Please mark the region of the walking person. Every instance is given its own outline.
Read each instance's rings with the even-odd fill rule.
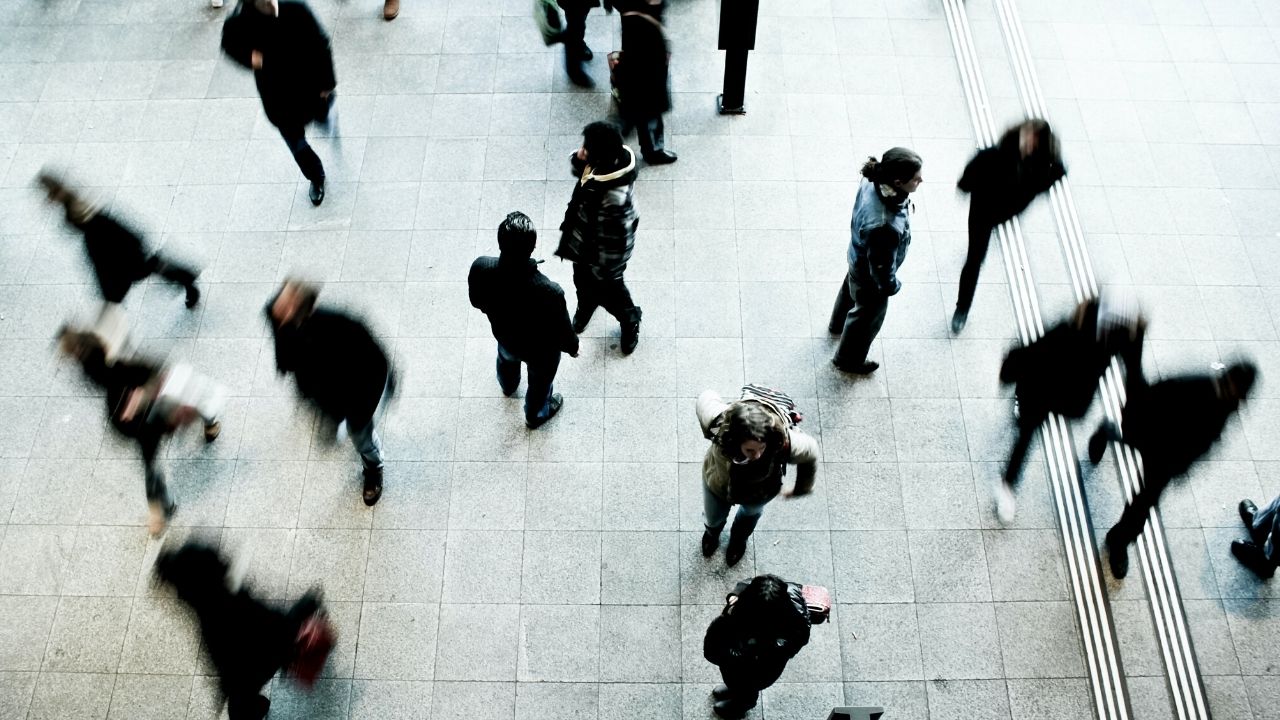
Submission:
[[[609,0],[556,0],[565,14],[565,27],[561,35],[561,41],[564,47],[566,73],[573,84],[585,88],[593,88],[595,83],[585,70],[584,64],[593,60],[594,54],[585,41],[586,22],[589,11],[593,8],[603,6],[607,12],[613,12],[613,3]]]
[[[1260,512],[1254,503],[1248,499],[1241,500],[1238,507],[1241,518],[1250,535],[1247,541],[1232,541],[1231,552],[1240,563],[1252,571],[1262,579],[1270,579],[1280,564],[1280,552],[1277,548],[1280,531],[1280,496],[1277,496],[1269,505]]]
[[[305,132],[306,126],[316,121],[327,126],[335,96],[336,80],[329,38],[308,6],[300,0],[242,0],[223,26],[222,49],[237,63],[254,71],[255,80],[268,120],[277,128],[306,179],[310,181],[309,197],[314,206],[321,205],[325,195],[325,173],[321,160],[307,142]]]
[[[743,717],[757,704],[760,692],[776,682],[789,662],[809,641],[811,626],[810,615],[800,586],[773,575],[761,575],[738,585],[739,592],[729,594],[724,610],[709,626],[704,639],[704,658],[720,669],[723,683],[712,690],[714,712],[718,717],[733,720]]]
[[[1126,380],[1127,400],[1121,429],[1105,421],[1090,438],[1088,449],[1090,460],[1095,464],[1101,460],[1109,441],[1121,441],[1142,453],[1142,489],[1126,506],[1120,518],[1105,536],[1113,577],[1124,578],[1128,568],[1127,546],[1141,534],[1150,511],[1171,479],[1184,474],[1190,466],[1208,452],[1221,435],[1226,423],[1249,393],[1257,374],[1256,368],[1251,362],[1238,362],[1215,374],[1175,377],[1148,385],[1140,373],[1130,372]]]
[[[386,353],[363,323],[339,311],[317,308],[318,288],[296,280],[286,280],[277,295],[268,303],[265,312],[273,334],[277,369],[280,374],[293,373],[300,394],[314,404],[324,418],[335,426],[340,436],[344,425],[363,463],[363,501],[368,506],[374,505],[382,494],[384,465],[380,440],[375,427],[375,415],[385,398],[394,394],[395,379]]]
[[[870,156],[862,169],[863,180],[856,196],[851,223],[851,240],[847,256],[848,271],[837,295],[829,325],[829,333],[841,336],[832,363],[839,371],[868,375],[879,367],[879,363],[867,359],[870,346],[884,323],[889,298],[901,289],[896,273],[905,259],[911,238],[909,212],[911,208],[909,197],[922,183],[922,161],[919,155],[907,148],[895,147],[885,152],[880,160]]]
[[[530,218],[521,212],[511,212],[498,229],[499,257],[481,256],[473,262],[467,279],[471,305],[487,314],[497,345],[497,380],[505,396],[511,397],[518,390],[522,363],[528,366],[529,380],[525,401],[526,425],[531,429],[537,428],[553,417],[563,405],[562,395],[554,392],[553,384],[562,352],[576,358],[579,351],[579,337],[572,327],[561,287],[538,271],[539,262],[531,257],[536,245],[536,231]]]
[[[803,496],[811,491],[815,480],[819,449],[816,440],[793,424],[792,420],[773,398],[777,392],[749,385],[744,388],[742,399],[727,404],[715,391],[704,391],[696,401],[695,411],[704,436],[712,441],[704,457],[702,472],[705,528],[701,546],[704,557],[711,557],[719,546],[721,535],[731,509],[737,507],[725,556],[727,566],[735,566],[745,554],[748,541],[768,503],[781,492],[788,463],[798,466],[792,491],[783,494],[788,497]]]
[[[957,184],[957,189],[970,195],[967,257],[960,276],[957,302],[951,325],[952,332],[958,334],[964,328],[974,296],[979,272],[988,251],[991,233],[995,227],[1022,213],[1037,196],[1048,191],[1051,186],[1067,174],[1059,154],[1058,140],[1046,121],[1034,117],[1007,130],[996,145],[982,149],[970,160]]]
[[[200,292],[196,286],[197,272],[149,250],[138,234],[83,197],[62,178],[47,169],[37,175],[37,182],[44,190],[48,200],[63,207],[67,223],[80,232],[104,302],[113,305],[121,304],[134,284],[155,273],[184,289],[187,309],[193,308],[200,300]]]
[[[225,402],[225,390],[210,380],[194,373],[189,366],[177,365],[166,368],[155,362],[133,358],[108,360],[109,348],[96,333],[90,330],[65,326],[59,331],[58,346],[62,353],[75,359],[88,379],[104,391],[107,412],[111,425],[122,435],[134,441],[138,446],[144,467],[145,489],[149,513],[148,528],[152,535],[160,534],[176,510],[176,504],[169,493],[164,475],[157,462],[162,441],[179,429],[198,419],[203,423],[205,441],[212,442],[219,436],[221,427],[218,416]]]
[[[1122,358],[1127,373],[1141,374],[1141,356],[1146,323],[1136,305],[1123,295],[1110,294],[1080,303],[1071,317],[1051,328],[1041,337],[1028,345],[1011,350],[1005,357],[1000,372],[1000,381],[1004,384],[1015,383],[1018,433],[1003,478],[996,486],[997,512],[1002,522],[1011,523],[1015,509],[1012,489],[1017,482],[1030,444],[1036,431],[1052,412],[1073,419],[1083,418],[1092,403],[1100,379],[1115,356]]]
[[[639,218],[634,204],[634,189],[637,173],[635,155],[624,143],[618,129],[609,123],[595,122],[584,127],[582,147],[570,158],[573,172],[578,177],[560,229],[562,233],[556,255],[573,263],[573,278],[577,299],[572,328],[578,333],[583,333],[597,308],[601,306],[619,321],[621,328],[620,350],[628,355],[637,347],[642,310],[634,302],[622,276],[633,251]]]
[[[651,165],[674,163],[678,158],[676,154],[665,149],[663,114],[671,109],[669,66],[670,49],[661,20],[666,6],[665,0],[619,0],[616,4],[621,14],[621,58],[614,72],[618,91],[620,112],[626,128],[635,127],[643,159]]]

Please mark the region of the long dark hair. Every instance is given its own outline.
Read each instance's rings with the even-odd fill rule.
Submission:
[[[753,578],[732,605],[731,615],[746,627],[757,626],[765,627],[776,626],[778,618],[789,613],[790,596],[788,583],[775,575],[765,574]]]
[[[742,443],[752,439],[766,444],[766,454],[773,453],[785,445],[787,437],[786,430],[779,416],[755,402],[735,402],[725,411],[721,424],[721,429],[714,439],[717,445],[726,456],[733,458],[740,454]]]
[[[908,182],[922,169],[922,158],[912,150],[901,147],[894,147],[885,152],[878,161],[873,155],[868,157],[861,170],[861,174],[873,183],[891,185],[895,182]]]

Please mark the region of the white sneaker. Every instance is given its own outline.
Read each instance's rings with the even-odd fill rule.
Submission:
[[[335,439],[336,443],[344,443],[348,437],[348,430],[346,421],[344,420],[337,425],[335,432]]]
[[[223,8],[223,0],[211,0],[211,8]]]
[[[167,525],[167,520],[165,511],[161,503],[153,501],[149,503],[148,528],[150,535],[157,536],[164,532]]]
[[[1013,522],[1016,510],[1016,501],[1010,487],[1001,479],[997,479],[995,483],[994,494],[995,494],[997,515],[1000,522],[1005,525],[1009,525]]]

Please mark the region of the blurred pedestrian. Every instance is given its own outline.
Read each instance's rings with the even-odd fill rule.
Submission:
[[[848,271],[837,296],[829,323],[829,333],[841,335],[832,364],[844,373],[869,374],[879,367],[879,363],[867,359],[870,346],[884,322],[889,298],[902,288],[896,273],[905,259],[911,238],[909,212],[911,208],[909,197],[922,183],[922,161],[919,155],[907,148],[895,147],[885,152],[881,160],[869,156],[861,171],[863,178],[855,200],[851,225],[851,240],[847,256]]]
[[[669,70],[670,49],[662,23],[666,0],[618,0],[616,5],[621,13],[622,50],[619,63],[614,70],[618,92],[620,113],[626,128],[635,127],[643,159],[650,164],[669,164],[678,159],[676,154],[665,149],[663,114],[671,109]]]
[[[773,575],[761,575],[735,588],[737,592],[729,594],[724,610],[709,626],[704,639],[704,658],[719,668],[723,682],[712,690],[714,713],[720,718],[735,719],[744,717],[758,702],[759,692],[777,682],[788,662],[809,642],[811,621],[801,587]]]
[[[196,285],[197,272],[148,249],[140,236],[74,190],[65,180],[48,169],[37,175],[37,183],[44,189],[48,200],[63,207],[67,222],[82,234],[85,250],[94,271],[103,300],[110,304],[121,304],[133,285],[154,274],[184,288],[187,308],[195,307],[201,294]]]
[[[734,566],[745,554],[747,543],[768,503],[781,492],[787,464],[795,464],[797,469],[793,490],[783,495],[791,497],[811,492],[815,480],[819,449],[817,441],[797,427],[787,413],[772,397],[777,391],[758,392],[758,386],[745,386],[742,399],[727,404],[715,391],[705,391],[697,398],[695,411],[705,437],[712,441],[705,454],[702,471],[705,527],[701,552],[709,558],[719,546],[721,534],[731,509],[737,507],[725,556],[727,566]]]
[[[958,298],[951,326],[952,332],[958,334],[965,326],[976,288],[979,272],[988,251],[990,235],[995,227],[1020,214],[1039,195],[1048,191],[1051,186],[1067,174],[1059,154],[1058,140],[1045,120],[1033,118],[1008,129],[996,145],[982,149],[970,160],[957,184],[958,190],[970,194],[967,257],[960,276]]]
[[[212,442],[220,435],[221,426],[218,417],[225,402],[225,391],[211,380],[195,373],[186,365],[163,367],[157,362],[136,358],[108,360],[108,349],[101,338],[92,331],[64,325],[58,336],[59,350],[78,361],[85,376],[104,391],[108,418],[115,429],[138,445],[145,469],[145,491],[149,509],[148,528],[153,535],[160,534],[176,510],[176,504],[169,494],[163,473],[157,463],[161,442],[179,429],[199,419],[203,423],[205,442]]]
[[[202,644],[218,676],[219,688],[226,701],[229,720],[263,720],[267,715],[271,703],[260,691],[279,672],[297,658],[299,637],[308,621],[323,612],[319,593],[311,590],[285,611],[263,602],[244,589],[231,587],[239,584],[231,575],[229,564],[214,548],[190,542],[176,549],[164,549],[157,557],[155,568],[158,578],[173,588],[179,598],[192,609],[200,626]]]
[[[280,374],[293,373],[300,394],[314,404],[324,418],[335,426],[340,436],[344,426],[363,462],[363,502],[370,507],[377,502],[383,491],[383,459],[380,439],[375,428],[375,415],[384,398],[394,394],[395,380],[386,353],[363,323],[339,311],[316,308],[319,288],[296,280],[286,280],[277,294],[266,306],[265,313],[273,334],[277,369]]]
[[[635,234],[639,219],[634,202],[634,186],[637,176],[636,161],[633,153],[624,143],[618,129],[609,123],[595,122],[584,127],[582,147],[571,157],[571,166],[578,179],[560,227],[562,234],[556,255],[573,263],[573,277],[577,298],[572,328],[579,333],[584,331],[597,308],[603,306],[621,325],[620,350],[629,355],[637,346],[642,310],[634,302],[622,276],[634,249]]]
[[[321,205],[325,194],[325,173],[321,160],[306,141],[305,127],[315,121],[327,126],[335,96],[336,80],[329,38],[307,5],[299,0],[242,0],[224,24],[221,47],[235,62],[254,71],[255,79],[267,118],[278,129],[302,172],[310,182],[309,197],[313,205]]]
[[[499,257],[481,256],[473,262],[468,279],[470,303],[487,315],[497,344],[497,378],[504,395],[511,397],[518,389],[522,363],[528,366],[529,380],[525,403],[526,424],[531,429],[539,427],[557,413],[563,405],[563,397],[552,390],[562,351],[574,358],[579,354],[579,339],[571,324],[561,287],[538,271],[539,262],[531,257],[536,244],[536,231],[530,218],[521,212],[511,212],[498,229]]]
[[[613,12],[613,4],[611,0],[557,0],[565,15],[565,27],[561,35],[561,41],[564,46],[566,72],[571,82],[583,88],[594,88],[594,82],[585,69],[584,64],[592,60],[595,55],[585,42],[586,19],[591,8],[603,6],[607,12]]]
[[[1036,431],[1052,412],[1074,420],[1083,417],[1091,406],[1100,379],[1114,356],[1122,357],[1127,373],[1141,374],[1141,356],[1146,323],[1136,305],[1123,295],[1110,293],[1080,304],[1070,318],[1059,323],[1034,342],[1008,351],[1000,371],[1001,383],[1015,383],[1018,435],[1012,449],[1003,480],[996,486],[997,508],[1001,521],[1012,522],[1015,507],[1012,489],[1018,480],[1027,451]]]
[[[1170,378],[1148,385],[1140,373],[1130,372],[1126,380],[1127,401],[1124,410],[1122,428],[1105,421],[1090,438],[1088,449],[1090,460],[1095,464],[1101,460],[1109,440],[1123,442],[1141,453],[1143,471],[1142,488],[1126,506],[1120,518],[1106,535],[1110,567],[1115,578],[1124,578],[1128,568],[1127,546],[1141,534],[1149,514],[1170,480],[1185,473],[1191,465],[1208,452],[1221,435],[1226,423],[1249,393],[1258,372],[1251,362],[1238,362],[1213,375],[1199,375]]]
[[[1249,539],[1245,541],[1232,541],[1231,551],[1238,561],[1262,579],[1271,578],[1280,562],[1280,553],[1277,549],[1277,544],[1280,540],[1277,536],[1280,532],[1280,496],[1277,496],[1261,513],[1251,500],[1245,499],[1239,503],[1239,513],[1249,533]]]

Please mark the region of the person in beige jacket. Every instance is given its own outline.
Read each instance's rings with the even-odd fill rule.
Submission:
[[[734,566],[745,554],[746,544],[767,504],[781,492],[787,464],[797,465],[794,488],[783,496],[791,497],[807,494],[813,488],[819,452],[818,441],[792,424],[781,408],[765,400],[745,399],[727,403],[715,391],[704,391],[696,401],[696,413],[705,437],[711,440],[703,464],[705,528],[702,544],[703,555],[710,558],[719,546],[720,537],[732,506],[738,506],[725,556],[727,566]]]

